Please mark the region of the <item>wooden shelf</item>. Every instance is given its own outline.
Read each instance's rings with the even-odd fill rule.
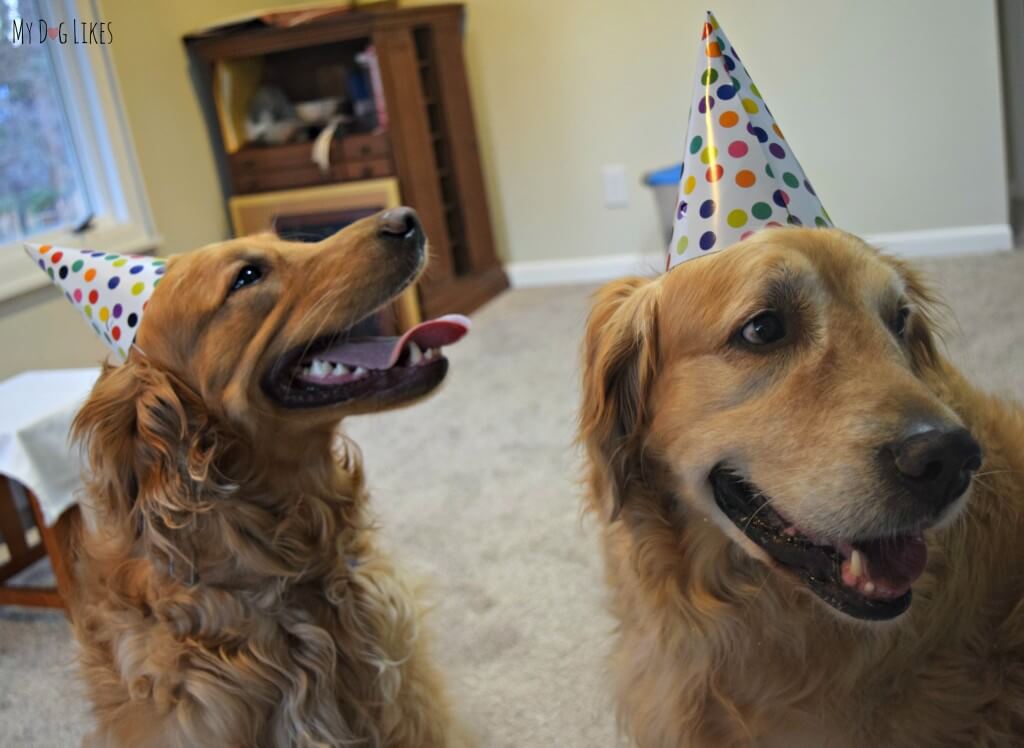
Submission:
[[[207,62],[257,56],[335,42],[353,40],[392,30],[404,30],[415,26],[430,25],[455,19],[461,21],[464,11],[462,4],[439,4],[430,6],[378,10],[373,8],[355,9],[350,14],[312,24],[288,28],[260,28],[222,34],[202,34],[188,35],[183,38],[191,54]]]
[[[417,209],[432,246],[432,267],[417,286],[423,314],[468,313],[509,285],[496,255],[462,50],[464,7],[458,3],[406,8],[364,8],[336,18],[290,28],[252,28],[184,38],[228,196],[394,174],[398,179],[401,201]],[[343,139],[332,144],[329,171],[324,175],[310,160],[311,144],[256,151],[245,146],[238,134],[250,94],[265,80],[309,94],[319,64],[332,64],[362,43],[372,43],[378,58],[390,132],[358,150]],[[225,71],[237,77],[237,84],[225,86]]]

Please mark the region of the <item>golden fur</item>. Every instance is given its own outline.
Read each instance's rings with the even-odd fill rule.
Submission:
[[[339,419],[352,411],[383,408],[381,403],[293,410],[276,407],[259,387],[262,374],[282,352],[324,333],[349,327],[394,294],[422,269],[423,253],[404,257],[380,242],[372,216],[313,246],[265,236],[229,241],[170,259],[167,275],[152,297],[134,349],[125,365],[106,368],[75,424],[76,436],[86,444],[91,470],[86,493],[98,528],[84,537],[78,568],[80,587],[72,610],[83,674],[98,726],[86,745],[120,747],[383,746],[409,748],[458,743],[439,678],[427,658],[419,611],[411,594],[377,546],[357,448],[334,431]],[[260,283],[232,294],[228,291],[241,266],[254,261],[266,269]]]
[[[612,668],[620,718],[638,746],[646,748],[689,746],[884,746],[891,748],[1018,745],[1024,732],[1024,413],[1020,407],[977,391],[952,367],[937,348],[932,317],[935,301],[912,269],[838,230],[781,229],[763,232],[725,252],[685,264],[654,280],[632,278],[610,283],[597,294],[586,332],[580,431],[589,462],[588,509],[599,518],[613,611],[619,623]],[[968,427],[986,455],[970,493],[927,537],[930,556],[908,612],[891,622],[870,624],[841,616],[812,595],[800,582],[763,564],[764,555],[719,513],[707,485],[708,472],[720,459],[738,460],[766,494],[793,515],[827,531],[888,521],[868,461],[874,446],[906,413],[923,413]],[[795,281],[817,342],[779,353],[757,355],[730,345],[731,335],[764,306],[764,284],[784,276]],[[902,297],[914,307],[904,344],[893,336],[884,323]]]

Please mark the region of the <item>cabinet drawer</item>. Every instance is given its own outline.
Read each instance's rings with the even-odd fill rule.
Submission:
[[[342,160],[347,161],[363,161],[389,158],[391,152],[389,135],[385,132],[379,133],[346,136],[341,140],[342,152]]]
[[[349,181],[380,178],[393,175],[393,168],[390,159],[377,159],[357,162],[347,162],[343,165],[345,181]]]
[[[339,181],[343,177],[333,169],[326,175],[322,174],[317,167],[312,165],[302,168],[267,171],[255,171],[243,174],[233,173],[232,180],[237,193],[242,194],[286,189],[317,185]]]

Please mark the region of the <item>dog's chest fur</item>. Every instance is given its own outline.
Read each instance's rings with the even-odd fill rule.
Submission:
[[[241,736],[248,746],[313,745],[370,739],[372,744],[385,745],[397,719],[380,706],[395,702],[403,677],[401,664],[410,657],[417,635],[417,615],[409,594],[385,560],[370,558],[355,566],[339,559],[338,574],[279,589],[271,582],[265,589],[242,592],[213,588],[200,583],[191,588],[163,589],[146,601],[109,597],[82,608],[78,624],[83,660],[100,724],[112,725],[122,744],[146,744],[130,740],[137,725],[139,735],[160,736],[159,745],[234,745]]]

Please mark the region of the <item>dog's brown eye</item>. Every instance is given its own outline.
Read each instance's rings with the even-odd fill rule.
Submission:
[[[741,335],[744,341],[752,345],[767,345],[778,341],[785,337],[786,332],[783,320],[777,312],[768,311],[758,315],[748,322],[741,330]]]
[[[905,336],[907,324],[911,311],[909,307],[901,307],[898,311],[896,316],[893,321],[891,326],[893,332],[897,337],[902,338]]]
[[[231,291],[235,291],[245,286],[255,283],[261,279],[263,274],[261,268],[256,265],[247,265],[241,269],[231,287]]]

